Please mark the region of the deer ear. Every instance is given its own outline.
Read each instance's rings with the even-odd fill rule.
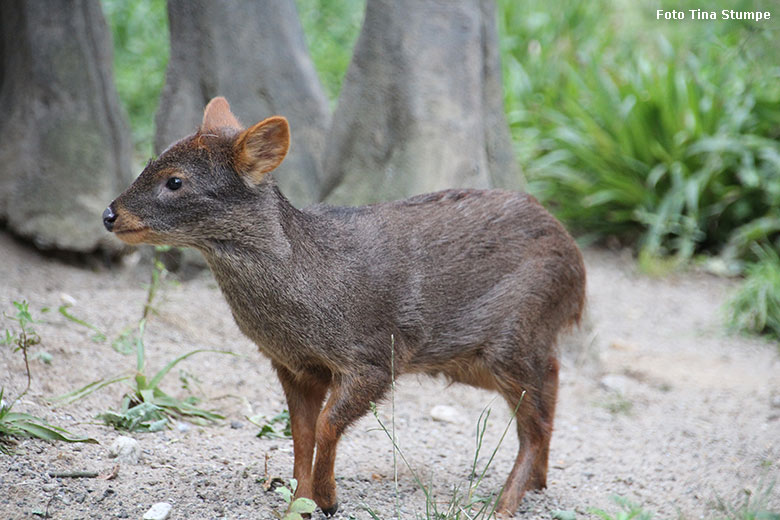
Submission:
[[[236,117],[232,114],[229,104],[224,97],[214,97],[207,105],[204,111],[203,119],[200,130],[201,133],[212,133],[221,128],[229,128],[239,130],[242,128]]]
[[[271,171],[279,166],[288,152],[290,140],[289,126],[285,117],[275,116],[266,119],[241,132],[234,144],[235,161],[238,172],[251,184],[256,184],[260,182],[266,173]]]

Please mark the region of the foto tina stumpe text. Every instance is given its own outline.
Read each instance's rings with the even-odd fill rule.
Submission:
[[[677,10],[668,10],[658,9],[656,12],[656,19],[675,20],[752,20],[759,21],[770,20],[772,14],[768,11],[738,11],[726,9],[719,11],[711,11],[699,9]]]

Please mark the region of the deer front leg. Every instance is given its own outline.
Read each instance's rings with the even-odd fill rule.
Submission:
[[[335,514],[338,509],[338,503],[335,480],[334,467],[338,441],[348,426],[367,412],[371,403],[379,400],[390,385],[390,375],[377,370],[363,370],[355,372],[360,376],[343,376],[334,380],[330,396],[316,423],[316,444],[317,450],[313,473],[313,499],[327,516]]]
[[[294,452],[294,464],[293,475],[298,483],[295,496],[300,497],[313,498],[312,485],[312,464],[315,445],[315,439],[316,423],[328,388],[328,384],[312,377],[304,377],[296,376],[283,367],[275,366],[286,397],[289,413]]]

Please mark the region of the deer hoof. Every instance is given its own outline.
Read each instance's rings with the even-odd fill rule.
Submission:
[[[335,515],[338,510],[338,503],[335,503],[332,507],[322,508],[323,513],[328,517]]]

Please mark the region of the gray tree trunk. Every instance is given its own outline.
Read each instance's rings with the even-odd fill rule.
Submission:
[[[394,199],[449,187],[521,187],[522,179],[516,165],[504,113],[494,0],[368,0],[364,22],[342,90],[326,150],[325,169],[327,201],[338,204],[355,204]]]
[[[102,227],[101,214],[107,203],[131,181],[131,139],[113,82],[111,40],[98,0],[3,0],[0,4],[0,28],[2,32],[2,54],[0,98],[0,205],[0,216],[14,233],[31,239],[39,248],[89,252],[101,247],[112,249],[119,245]]]
[[[204,107],[213,96],[221,95],[227,97],[233,111],[246,127],[271,115],[283,115],[289,119],[293,138],[290,153],[274,175],[285,194],[297,205],[319,201],[324,181],[320,162],[330,121],[329,105],[309,56],[294,0],[169,0],[168,6],[171,41],[171,54],[157,117],[156,148],[159,152],[175,141],[193,132],[201,122]]]

